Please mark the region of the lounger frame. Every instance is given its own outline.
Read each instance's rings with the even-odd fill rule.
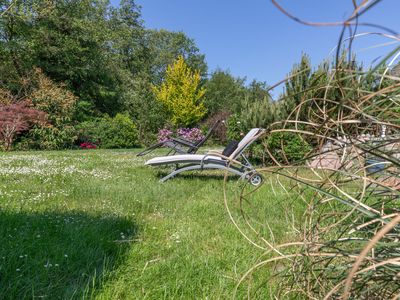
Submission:
[[[237,175],[244,179],[244,178],[249,179],[256,173],[255,168],[251,165],[246,157],[242,153],[241,156],[246,163],[244,164],[240,164],[240,167],[235,167],[234,163],[230,163],[229,160],[219,160],[207,159],[207,154],[203,159],[202,163],[198,164],[193,163],[189,163],[179,166],[179,162],[176,168],[171,173],[160,179],[160,182],[164,182],[170,179],[183,172],[208,169],[224,170]]]
[[[183,154],[195,154],[198,150],[210,137],[214,131],[220,123],[219,119],[214,124],[207,133],[202,140],[195,143],[189,141],[182,138],[172,138],[167,141],[157,143],[147,148],[141,152],[136,155],[138,156],[143,156],[148,154],[159,148],[170,148],[166,155]]]
[[[224,170],[239,176],[243,179],[247,179],[254,185],[259,185],[262,181],[261,175],[257,173],[255,169],[243,153],[254,141],[264,134],[265,130],[258,128],[253,128],[242,140],[239,144],[238,148],[228,157],[216,152],[211,151],[204,155],[185,155],[179,156],[179,155],[168,158],[163,157],[154,158],[145,163],[154,166],[167,165],[171,164],[176,166],[172,172],[160,179],[160,181],[164,182],[183,172],[208,169],[209,170]]]

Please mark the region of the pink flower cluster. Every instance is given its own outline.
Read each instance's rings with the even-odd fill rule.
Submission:
[[[202,133],[201,129],[197,128],[178,128],[177,131],[176,135],[186,140],[188,140],[193,142],[197,142],[203,139],[204,138],[204,134]],[[158,142],[164,142],[169,140],[174,136],[174,132],[168,129],[163,129],[159,130],[158,135]]]
[[[80,148],[83,149],[96,149],[97,147],[97,145],[91,142],[84,142],[80,144]]]
[[[190,141],[195,142],[197,142],[203,139],[204,138],[204,134],[202,133],[201,129],[197,128],[179,128],[177,131],[178,135],[183,138]]]
[[[172,137],[173,133],[171,130],[167,129],[164,128],[164,129],[159,130],[158,135],[158,142],[164,142],[168,141]]]

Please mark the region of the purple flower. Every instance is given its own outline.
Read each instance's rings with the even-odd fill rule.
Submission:
[[[158,142],[165,142],[169,140],[170,140],[171,136],[172,136],[173,132],[168,129],[164,128],[165,129],[160,129],[158,133]]]
[[[199,128],[179,128],[177,131],[178,135],[185,139],[193,142],[197,142],[203,139],[204,137],[203,133],[202,132]]]
[[[204,138],[204,134],[202,132],[199,128],[178,128],[176,134],[178,136],[186,140],[192,141],[193,142],[197,142],[203,139]],[[171,138],[174,134],[171,130],[164,128],[165,129],[160,129],[158,133],[158,142],[164,142],[170,140]]]

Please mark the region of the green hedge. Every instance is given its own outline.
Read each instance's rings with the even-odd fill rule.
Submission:
[[[89,141],[97,144],[101,148],[130,148],[139,146],[138,133],[136,126],[127,114],[118,114],[113,118],[108,116],[98,119],[81,123],[78,127],[79,137],[79,141]]]

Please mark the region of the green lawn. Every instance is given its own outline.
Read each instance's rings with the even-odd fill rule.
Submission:
[[[49,299],[93,298],[104,299],[221,299],[230,298],[239,279],[257,260],[262,253],[245,240],[230,220],[223,202],[223,174],[219,172],[197,173],[180,176],[163,184],[159,183],[160,171],[144,166],[144,158],[136,158],[137,150],[108,151],[104,150],[85,151],[39,152],[14,152],[0,155],[0,299],[44,298]],[[264,185],[254,198],[258,216],[268,220],[274,232],[274,238],[280,241],[286,240],[291,229],[284,216],[289,206],[286,197],[279,193],[274,195],[268,185]],[[238,187],[236,177],[228,181],[229,199],[235,204]],[[264,269],[252,284],[256,285],[268,278],[268,270]],[[238,298],[244,296],[247,286],[239,286]],[[268,290],[268,284],[264,284],[263,289]]]

